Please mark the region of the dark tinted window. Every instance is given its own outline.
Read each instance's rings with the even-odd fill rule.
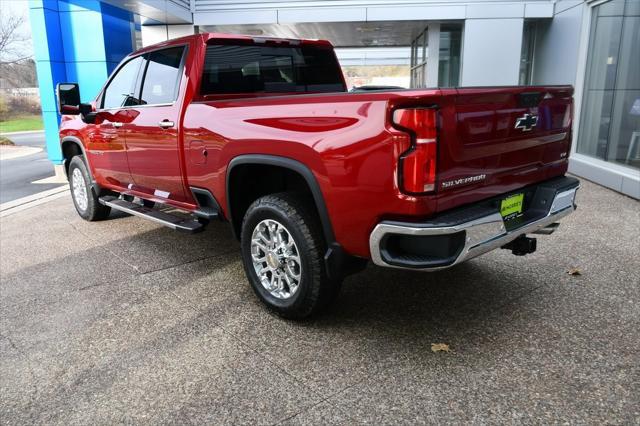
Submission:
[[[179,71],[184,47],[177,47],[153,52],[148,55],[148,64],[144,79],[141,98],[143,104],[160,104],[173,102],[176,98],[180,79]]]
[[[140,70],[140,66],[144,62],[142,57],[136,57],[125,64],[116,74],[112,79],[104,92],[102,106],[103,109],[117,108],[136,105],[140,103],[137,97],[136,91],[138,75]]]
[[[331,49],[306,46],[273,46],[209,45],[207,48],[201,89],[202,95],[232,93],[271,92],[334,92],[345,91],[339,65]]]

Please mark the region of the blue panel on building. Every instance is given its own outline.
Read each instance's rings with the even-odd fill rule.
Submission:
[[[59,114],[55,111],[43,111],[42,115],[43,119],[45,132],[46,148],[49,160],[50,160],[56,164],[61,164],[63,159],[59,142],[58,130],[60,119]]]
[[[106,34],[125,34],[128,36],[116,37],[110,37],[108,41],[105,45],[105,52],[106,60],[112,62],[120,62],[124,56],[128,55],[132,50],[133,40],[134,19],[132,13],[128,11],[106,4],[102,4],[102,26]]]
[[[65,63],[63,62],[38,61],[36,64],[36,68],[40,90],[41,106],[43,111],[48,111],[57,112],[55,93],[53,90],[46,90],[42,87],[51,88],[55,88],[56,83],[67,79],[66,78],[66,72]]]
[[[68,81],[76,82],[80,85],[81,101],[87,103],[92,101],[96,97],[109,75],[107,64],[104,62],[67,62],[66,67]]]
[[[58,9],[58,0],[29,0],[29,8],[31,9],[42,8],[46,8],[55,11],[59,10]]]
[[[30,14],[30,22],[33,40],[38,40],[37,44],[33,42],[34,54],[36,61],[64,61],[64,52],[62,46],[62,40],[58,12],[45,8],[34,8]]]
[[[101,2],[98,0],[58,0],[58,10],[62,12],[91,11],[99,13],[101,12]]]
[[[63,11],[59,12],[60,26],[63,29],[62,34],[62,40],[64,48],[65,62],[84,61],[105,61],[104,33],[102,26],[102,21],[100,13],[89,10],[79,10],[70,12]]]
[[[48,156],[55,163],[61,163],[62,159],[58,134],[58,128],[60,120],[55,99],[55,87],[60,82],[76,82],[80,83],[81,99],[85,103],[93,100],[118,62],[133,50],[135,24],[132,13],[96,0],[29,0],[30,18],[34,40],[40,41],[33,46],[41,98]]]

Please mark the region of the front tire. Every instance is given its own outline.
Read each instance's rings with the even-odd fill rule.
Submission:
[[[71,193],[74,205],[79,215],[84,219],[88,221],[95,221],[105,219],[110,213],[110,208],[99,203],[98,198],[90,186],[91,179],[86,165],[82,156],[74,156],[70,162],[68,174]]]
[[[255,201],[248,209],[244,217],[241,234],[241,246],[244,268],[250,283],[257,296],[271,309],[281,316],[292,319],[302,319],[319,312],[331,302],[339,290],[340,282],[329,280],[324,265],[323,258],[326,248],[319,221],[310,201],[306,201],[305,197],[289,193],[281,193],[262,197]]]

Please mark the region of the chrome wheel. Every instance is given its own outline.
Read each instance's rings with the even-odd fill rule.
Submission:
[[[86,211],[88,204],[88,195],[86,183],[81,171],[79,168],[75,168],[72,173],[72,178],[71,180],[73,196],[75,200],[76,204],[81,211]]]
[[[254,229],[251,240],[251,255],[254,269],[263,287],[273,296],[280,299],[287,299],[293,296],[298,289],[301,281],[302,267],[297,246],[290,232],[281,224],[275,220],[267,219],[258,223]]]

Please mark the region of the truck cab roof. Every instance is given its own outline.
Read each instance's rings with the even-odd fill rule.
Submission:
[[[193,41],[200,42],[205,44],[214,41],[219,41],[224,44],[236,42],[252,44],[260,44],[297,45],[309,45],[322,46],[332,48],[333,46],[328,40],[316,39],[298,39],[248,35],[223,33],[207,32],[185,36],[165,41],[144,47],[132,53],[128,56],[135,56],[141,53],[155,50],[161,47],[184,44],[189,43]]]

